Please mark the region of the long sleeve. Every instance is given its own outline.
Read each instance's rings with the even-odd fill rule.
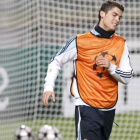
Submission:
[[[124,84],[128,84],[132,78],[133,76],[133,70],[131,66],[129,55],[127,44],[125,41],[125,43],[124,52],[123,52],[120,62],[120,66],[118,67],[115,65],[111,63],[110,68],[108,70],[110,74],[111,74],[113,78],[117,80],[117,81],[122,83]]]
[[[49,91],[53,91],[56,78],[57,78],[58,73],[61,68],[63,64],[67,63],[68,61],[75,60],[77,57],[76,41],[76,37],[71,37],[73,38],[69,39],[65,46],[63,47],[62,48],[56,55],[52,60],[50,64],[48,65],[48,69],[46,77],[45,76],[44,92]]]

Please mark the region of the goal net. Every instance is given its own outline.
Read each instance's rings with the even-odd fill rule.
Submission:
[[[54,104],[51,100],[48,108],[44,107],[41,100],[44,86],[44,79],[46,75],[48,64],[52,58],[61,47],[63,47],[67,40],[74,35],[83,33],[91,30],[98,21],[98,11],[104,0],[1,0],[0,3],[0,140],[10,140],[14,139],[14,134],[21,124],[29,126],[33,129],[36,138],[38,130],[41,126],[46,124],[55,126],[59,129],[64,140],[75,140],[74,115],[74,100],[70,93],[69,87],[70,87],[72,72],[72,66],[71,62],[64,65],[58,76],[55,85],[56,101]],[[119,98],[117,106],[115,121],[119,126],[114,124],[110,140],[136,140],[140,139],[140,70],[140,13],[140,0],[127,1],[119,0],[125,7],[125,11],[120,26],[116,32],[126,38],[128,45],[132,64],[135,74],[133,79],[129,85],[125,86],[120,83],[119,90]]]

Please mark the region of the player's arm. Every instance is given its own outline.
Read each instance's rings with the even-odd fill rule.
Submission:
[[[47,74],[45,78],[44,91],[42,98],[42,101],[45,106],[46,106],[50,105],[48,103],[49,98],[53,97],[52,98],[54,102],[55,100],[54,87],[55,81],[59,72],[60,68],[61,70],[62,65],[66,63],[71,60],[75,60],[77,57],[76,41],[76,37],[74,37],[70,39],[66,44],[56,55],[53,59],[51,63],[48,66]]]
[[[115,65],[111,63],[110,64],[109,68],[108,70],[110,74],[111,74],[113,78],[120,82],[124,84],[128,84],[132,78],[133,76],[133,69],[132,69],[130,60],[128,48],[126,43],[125,41],[125,46],[124,51],[121,58],[120,62],[120,66],[118,67]]]
[[[103,57],[103,56],[98,57],[97,62],[96,60],[96,64],[102,66],[100,67],[104,67],[107,68],[109,72],[115,80],[116,80],[124,84],[128,84],[132,78],[133,76],[133,70],[131,66],[130,61],[129,54],[126,42],[125,41],[125,46],[124,51],[121,58],[120,62],[120,66],[118,67],[110,62],[109,61],[108,59]]]

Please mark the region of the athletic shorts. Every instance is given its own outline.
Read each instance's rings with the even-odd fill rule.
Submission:
[[[102,111],[96,108],[89,106],[79,105],[81,106],[76,106],[75,111],[75,117],[76,135],[76,140],[108,140],[111,132],[114,119],[115,113],[115,108],[114,110],[106,111]]]

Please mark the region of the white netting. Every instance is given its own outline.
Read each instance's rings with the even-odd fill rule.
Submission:
[[[94,25],[98,22],[98,11],[104,0],[1,0],[0,3],[0,140],[13,140],[15,131],[23,124],[31,127],[35,135],[41,126],[47,124],[56,126],[60,131],[64,140],[75,140],[74,121],[73,115],[74,113],[73,99],[70,95],[69,88],[72,72],[71,63],[69,63],[64,66],[57,79],[55,88],[56,96],[56,103],[50,102],[50,108],[45,108],[42,103],[41,98],[43,90],[43,86],[48,64],[51,58],[64,44],[69,38],[79,33],[83,33],[91,30]],[[132,1],[128,0],[124,1],[120,0],[125,5],[125,10],[121,24],[116,32],[125,37],[128,43],[133,69],[134,67],[135,76],[132,81],[128,86],[120,85],[119,101],[116,113],[115,122],[119,124],[119,127],[113,124],[113,129],[110,140],[136,140],[140,139],[140,92],[140,86],[139,88],[140,78],[139,68],[140,64],[140,27],[140,0],[134,0]]]

